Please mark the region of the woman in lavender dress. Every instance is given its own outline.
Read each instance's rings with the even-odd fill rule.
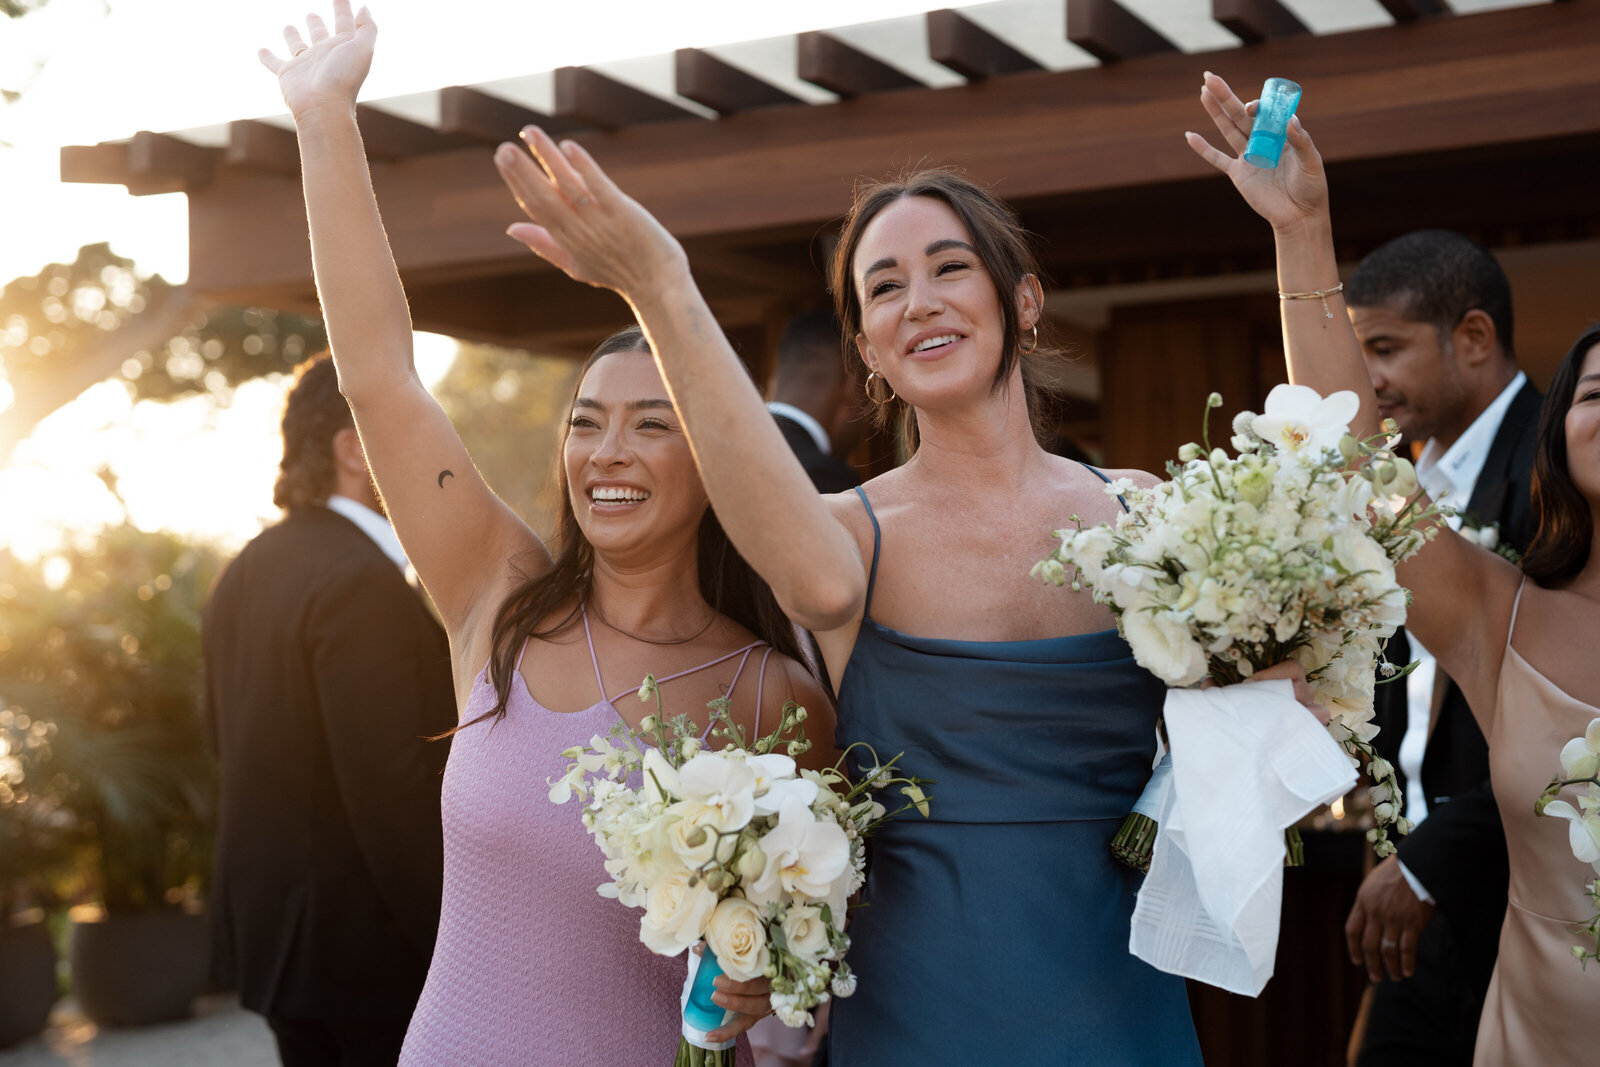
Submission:
[[[599,346],[580,377],[562,447],[560,529],[549,548],[481,480],[451,424],[415,375],[409,313],[378,213],[355,116],[355,100],[372,58],[377,29],[370,16],[336,0],[332,28],[309,15],[306,36],[287,28],[288,59],[262,50],[297,124],[317,284],[335,361],[385,506],[450,635],[460,719],[443,785],[445,864],[441,926],[430,973],[401,1057],[407,1064],[661,1063],[676,1047],[684,961],[653,956],[639,943],[637,915],[594,892],[607,876],[573,809],[550,804],[546,782],[565,768],[559,752],[655,709],[629,697],[647,672],[660,679],[664,712],[706,723],[708,700],[728,696],[735,720],[753,733],[791,698],[813,711],[812,734],[826,740],[832,729],[830,701],[796,659],[793,631],[767,588],[729,546],[709,505],[679,421],[640,332],[624,331]],[[723,976],[715,999],[737,1014],[712,1038],[731,1039],[767,1011],[765,981],[735,983]]]

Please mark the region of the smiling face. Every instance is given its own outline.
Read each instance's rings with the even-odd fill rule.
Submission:
[[[886,206],[865,228],[852,260],[852,280],[861,310],[857,346],[869,368],[883,375],[899,394],[918,409],[990,392],[1000,362],[1005,326],[1000,297],[964,223],[948,203],[929,197],[908,195]],[[1023,327],[1032,326],[1037,311],[1024,309]]]
[[[692,546],[709,502],[686,439],[651,354],[641,349],[609,353],[592,364],[580,383],[563,449],[563,462],[571,505],[582,533],[600,554],[612,555],[645,553],[654,556]]]
[[[1438,436],[1455,437],[1469,425],[1475,415],[1468,386],[1464,379],[1451,342],[1432,324],[1406,318],[1390,305],[1351,307],[1350,316],[1361,345],[1370,378],[1377,396],[1381,417],[1395,419],[1408,440],[1423,442]]]
[[[1600,343],[1590,348],[1579,367],[1578,378],[1564,423],[1567,452],[1568,473],[1578,490],[1589,503],[1591,510],[1600,511]]]

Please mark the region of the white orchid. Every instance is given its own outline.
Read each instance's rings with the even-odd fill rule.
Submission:
[[[1577,808],[1565,801],[1558,800],[1550,802],[1544,809],[1545,814],[1569,819],[1569,843],[1574,855],[1579,861],[1590,864],[1596,874],[1600,876],[1600,799],[1589,795],[1579,795]]]
[[[780,811],[786,802],[793,799],[809,808],[817,796],[820,788],[815,781],[796,777],[796,764],[790,756],[775,753],[747,757],[746,762],[756,776],[754,807],[756,815],[773,815]]]
[[[747,825],[754,812],[754,802],[758,776],[744,760],[723,758],[714,752],[698,752],[679,769],[680,788],[679,794],[685,802],[710,806],[718,810],[721,828],[727,831],[737,831]]]
[[[1281,383],[1268,393],[1263,413],[1251,421],[1251,430],[1266,443],[1290,452],[1309,448],[1315,453],[1328,448],[1337,449],[1341,440],[1349,433],[1349,424],[1359,410],[1359,399],[1353,391],[1338,391],[1325,398],[1308,387]]]
[[[1561,751],[1560,760],[1564,777],[1570,780],[1600,777],[1600,716],[1590,722],[1583,736],[1568,741]]]
[[[784,894],[794,894],[813,900],[827,900],[836,882],[846,873],[850,857],[849,838],[835,822],[817,820],[804,805],[792,800],[781,809],[776,826],[760,839],[759,845],[766,858],[765,871],[746,888],[749,899],[761,906],[782,900]]]
[[[653,748],[646,751],[643,757],[643,786],[646,797],[650,803],[668,805],[683,792],[678,771],[659,750]]]

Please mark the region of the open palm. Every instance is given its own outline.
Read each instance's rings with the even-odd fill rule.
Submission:
[[[1327,183],[1320,156],[1298,119],[1291,121],[1282,158],[1277,168],[1260,168],[1242,159],[1253,122],[1253,107],[1242,103],[1222,78],[1208,72],[1202,92],[1202,103],[1234,154],[1219,151],[1198,134],[1190,133],[1186,139],[1195,152],[1218,170],[1226,174],[1249,205],[1277,229],[1287,228],[1322,211],[1327,203]]]
[[[332,33],[319,15],[307,15],[305,38],[294,25],[284,28],[284,38],[289,54],[286,60],[266,48],[259,51],[260,62],[277,76],[286,105],[297,119],[324,106],[352,106],[370,68],[377,34],[376,24],[365,7],[353,15],[349,0],[334,0]]]

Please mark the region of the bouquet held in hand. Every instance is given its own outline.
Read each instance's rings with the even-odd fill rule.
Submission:
[[[838,766],[820,771],[798,769],[794,759],[810,747],[804,735],[805,709],[789,702],[775,731],[750,743],[728,714],[726,698],[711,701],[712,737],[725,742],[719,750],[703,746],[687,715],[664,721],[654,679],[647,676],[639,697],[657,700],[658,714],[646,717],[635,732],[620,722],[604,737],[562,753],[570,762],[565,774],[551,784],[550,799],[558,804],[579,798],[583,823],[605,856],[605,871],[612,878],[597,891],[641,910],[640,941],[658,955],[675,956],[704,941],[700,956],[691,952],[677,1067],[732,1067],[733,1041],[715,1045],[705,1036],[725,1024],[725,1011],[711,1001],[713,979],[722,972],[739,981],[771,979],[770,1005],[783,1023],[795,1027],[811,1024],[813,1007],[854,991],[856,980],[844,959],[850,942],[843,929],[847,900],[864,882],[865,839],[883,820],[913,807],[926,816],[929,804],[918,779],[902,777],[891,760],[860,784],[851,784]],[[904,804],[891,813],[882,801],[895,786]]]
[[[1372,750],[1374,672],[1401,676],[1383,657],[1384,643],[1404,619],[1408,593],[1396,582],[1394,564],[1418,550],[1433,531],[1410,463],[1394,453],[1395,434],[1360,442],[1347,431],[1359,400],[1347,391],[1324,398],[1303,386],[1282,385],[1270,392],[1264,413],[1242,412],[1233,421],[1235,456],[1206,443],[1184,445],[1165,482],[1145,489],[1121,479],[1107,488],[1125,497],[1128,509],[1114,524],[1057,531],[1062,543],[1034,572],[1053,583],[1092,587],[1096,601],[1109,606],[1138,663],[1171,685],[1163,714],[1168,752],[1113,848],[1126,862],[1152,870],[1139,899],[1148,916],[1177,879],[1205,914],[1163,913],[1160,923],[1193,922],[1197,938],[1162,938],[1160,967],[1254,995],[1271,975],[1286,830],[1311,809],[1346,792],[1354,783],[1353,760],[1369,773],[1377,825],[1367,834],[1380,857],[1395,849],[1388,833],[1409,831],[1392,767]],[[1286,681],[1237,686],[1268,666],[1291,660],[1302,664],[1316,699],[1331,715],[1325,729],[1297,704]],[[1139,953],[1141,915],[1135,913],[1134,950]],[[1191,689],[1209,677],[1219,689]]]

